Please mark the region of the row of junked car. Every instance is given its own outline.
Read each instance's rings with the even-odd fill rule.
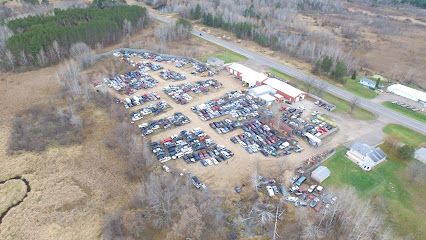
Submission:
[[[186,80],[186,76],[183,74],[170,70],[162,70],[160,73],[161,78],[165,80],[169,80],[178,81]]]
[[[228,114],[238,120],[244,120],[249,119],[255,117],[259,115],[258,110],[261,107],[266,105],[266,102],[258,98],[253,97],[247,94],[240,91],[232,91],[227,93],[221,98],[211,100],[197,106],[191,107],[191,110],[196,113],[201,119],[205,121],[217,118]]]
[[[326,102],[324,101],[318,100],[314,102],[314,104],[325,109],[329,111],[334,111],[336,108],[336,106],[332,104]]]
[[[209,79],[205,80],[201,80],[197,81],[194,83],[185,83],[177,85],[169,85],[162,90],[176,102],[182,105],[184,105],[188,103],[192,100],[192,96],[189,94],[192,93],[197,94],[206,93],[210,91],[210,89],[217,89],[222,87],[222,84],[217,81],[218,80],[213,79]]]
[[[155,87],[158,81],[153,78],[143,70],[135,70],[126,73],[117,75],[111,78],[105,78],[104,80],[105,84],[110,87],[115,89],[116,91],[123,92],[128,95],[130,95],[137,91],[141,89],[147,89]]]
[[[283,137],[277,130],[271,129],[268,125],[263,123],[257,119],[249,121],[242,124],[243,133],[230,138],[233,143],[238,143],[250,154],[259,152],[266,156],[272,156],[276,157],[291,154],[291,152],[301,152],[303,149],[296,140],[289,138]]]
[[[144,107],[136,111],[130,113],[130,115],[132,122],[134,122],[142,119],[147,116],[151,115],[155,116],[160,114],[167,110],[170,106],[169,104],[168,104],[164,101],[159,101],[161,102],[154,103],[146,107]]]
[[[138,126],[141,132],[142,136],[152,135],[150,134],[156,133],[162,130],[169,129],[180,126],[190,123],[190,119],[182,113],[181,112],[177,112],[172,115],[172,116],[156,120],[152,120],[146,123],[143,123],[139,125]]]
[[[308,206],[312,208],[317,212],[324,208],[328,208],[337,201],[337,196],[333,196],[333,194],[324,190],[322,186],[314,184],[310,185],[302,184],[308,179],[303,175],[296,175],[291,178],[292,185],[288,192],[286,199],[288,202],[292,202],[297,207],[304,207]]]
[[[306,120],[300,117],[305,109],[302,107],[297,108],[289,107],[283,111],[281,121],[287,125],[292,129],[293,134],[300,137],[305,140],[310,144],[317,147],[321,144],[321,138],[323,138],[329,134],[337,130],[334,124],[328,123],[326,119],[320,115],[318,111],[313,111],[310,118]]]
[[[159,141],[151,142],[151,149],[157,160],[163,163],[173,159],[178,159],[182,158],[188,164],[199,162],[204,166],[216,165],[231,158],[234,154],[224,146],[216,144],[204,131],[199,128],[196,128],[191,131],[184,130],[177,134]]]
[[[419,111],[419,109],[415,107],[405,103],[397,101],[392,101],[392,104],[394,104],[404,108],[408,108],[407,109],[417,112],[415,111]]]
[[[215,129],[216,132],[220,134],[225,134],[241,127],[241,122],[239,121],[231,120],[227,118],[221,121],[212,122],[208,125],[212,128]]]
[[[139,58],[153,61],[158,62],[162,62],[175,63],[176,67],[180,68],[189,64],[191,64],[193,68],[193,73],[198,73],[211,72],[209,68],[204,64],[193,59],[189,58],[180,57],[167,55],[163,55],[149,52],[133,51],[124,50],[122,51],[117,51],[112,54],[115,56],[120,57],[124,60],[125,60],[129,61],[131,57],[139,57]]]
[[[134,96],[126,98],[125,98],[123,102],[126,109],[141,105],[146,103],[149,102],[160,100],[162,98],[155,92],[151,92],[141,95]]]

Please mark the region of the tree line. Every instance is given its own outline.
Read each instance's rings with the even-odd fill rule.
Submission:
[[[13,36],[9,37],[5,43],[5,49],[1,50],[2,67],[10,69],[16,66],[45,66],[58,62],[61,58],[70,56],[69,48],[72,44],[78,42],[83,42],[93,48],[99,44],[104,45],[113,43],[118,41],[124,36],[145,26],[148,17],[146,9],[138,6],[115,6],[117,7],[103,8],[92,7],[88,8],[56,9],[55,8],[52,15],[41,15],[12,20],[7,23],[7,27],[13,32]]]

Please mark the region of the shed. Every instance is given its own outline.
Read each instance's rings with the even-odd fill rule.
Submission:
[[[373,80],[366,77],[364,77],[360,80],[360,84],[364,86],[372,89],[376,89],[376,80]],[[379,88],[384,87],[382,86],[384,85],[379,83]]]
[[[216,67],[220,67],[224,65],[225,63],[224,61],[218,58],[214,57],[210,57],[207,59],[207,63],[212,66]]]
[[[323,181],[329,177],[331,172],[330,171],[327,167],[323,166],[318,166],[313,172],[312,170],[311,177],[312,179],[319,183],[323,182]]]
[[[412,88],[399,84],[393,84],[387,88],[387,91],[406,98],[415,101],[419,101],[421,102],[426,103],[426,93],[422,91]]]
[[[252,87],[256,86],[258,82],[262,82],[263,80],[267,79],[267,76],[243,65],[238,63],[234,63],[227,65],[225,68],[228,72],[232,74],[242,81],[250,87]]]
[[[306,95],[306,93],[282,81],[275,78],[268,78],[262,82],[265,85],[267,85],[276,90],[278,94],[282,95],[284,98],[292,102],[297,102],[304,99]]]
[[[426,163],[426,148],[424,147],[422,148],[420,148],[414,152],[416,153],[414,154],[415,158],[416,159],[424,163],[425,165]]]

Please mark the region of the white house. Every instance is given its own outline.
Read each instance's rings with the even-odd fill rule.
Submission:
[[[348,158],[359,166],[365,171],[369,171],[377,165],[384,161],[386,158],[386,154],[378,147],[375,148],[364,143],[354,143],[347,152],[346,155]]]

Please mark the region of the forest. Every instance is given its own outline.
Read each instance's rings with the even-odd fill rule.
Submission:
[[[56,63],[64,57],[69,56],[69,49],[72,44],[78,42],[83,42],[94,48],[98,46],[107,45],[118,41],[123,37],[145,26],[147,19],[147,13],[145,8],[134,6],[115,6],[117,7],[103,8],[92,7],[88,8],[53,9],[53,15],[40,15],[17,19],[8,22],[7,26],[14,34],[7,39],[5,45],[6,49],[3,53],[3,66],[10,69],[14,66],[44,66]]]

